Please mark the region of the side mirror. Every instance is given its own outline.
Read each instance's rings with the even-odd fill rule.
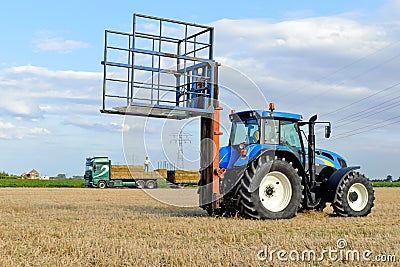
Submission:
[[[325,138],[330,138],[331,132],[331,126],[329,125],[327,126],[325,126]]]

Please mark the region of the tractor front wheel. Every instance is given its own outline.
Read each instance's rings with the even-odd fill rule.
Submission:
[[[369,181],[358,173],[351,172],[344,178],[343,178],[338,187],[335,200],[332,204],[335,213],[342,216],[348,216],[353,217],[366,216],[370,213],[372,208],[374,205],[374,191],[371,182]]]

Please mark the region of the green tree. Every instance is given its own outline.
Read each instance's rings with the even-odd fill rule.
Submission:
[[[387,175],[386,180],[384,181],[388,182],[392,182],[393,180],[393,179],[392,175]]]
[[[0,179],[6,179],[9,175],[9,174],[3,171],[1,171],[0,174]]]
[[[54,178],[57,179],[66,179],[66,174],[61,174],[63,173],[59,174]]]

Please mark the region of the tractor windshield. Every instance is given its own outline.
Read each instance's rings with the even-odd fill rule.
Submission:
[[[242,143],[247,144],[254,144],[259,143],[260,137],[260,133],[259,122],[257,119],[253,118],[241,118],[241,119],[233,122],[231,131],[230,142],[231,145],[238,145]]]

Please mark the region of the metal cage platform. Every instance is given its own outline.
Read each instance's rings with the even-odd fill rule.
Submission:
[[[103,78],[103,103],[101,112],[106,113],[174,119],[184,119],[196,116],[212,117],[214,110],[218,105],[216,98],[218,91],[217,81],[218,65],[213,59],[213,31],[212,27],[138,14],[133,15],[133,33],[128,33],[106,30],[105,35],[104,58],[102,62],[104,71]]]

